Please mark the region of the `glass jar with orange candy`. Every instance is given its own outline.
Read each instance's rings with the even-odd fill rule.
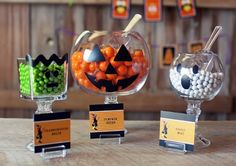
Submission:
[[[94,93],[112,97],[113,96],[123,95],[127,95],[132,94],[140,90],[143,86],[147,78],[150,67],[150,56],[148,48],[146,43],[140,34],[134,31],[117,31],[113,32],[99,31],[89,32],[91,31],[84,31],[79,37],[76,41],[72,49],[70,60],[72,72],[75,80],[79,84],[82,89],[90,93]]]

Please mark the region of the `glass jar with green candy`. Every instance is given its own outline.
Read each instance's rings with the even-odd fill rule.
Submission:
[[[26,58],[19,58],[18,61],[18,69],[19,75],[20,91],[21,97],[28,99],[28,98],[33,99],[45,99],[45,98],[50,100],[55,99],[59,99],[66,93],[67,83],[67,55],[62,58],[60,58],[56,55],[54,54],[47,60],[43,55],[39,55],[36,59],[32,59],[32,57],[28,55]]]
[[[37,104],[37,109],[35,113],[36,114],[52,113],[52,103],[56,100],[62,100],[66,99],[67,86],[68,78],[68,56],[67,54],[62,57],[60,57],[54,54],[47,59],[42,54],[33,59],[29,54],[24,58],[17,58],[18,69],[19,85],[20,96],[25,99],[34,100]],[[26,146],[30,151],[34,151],[34,145],[32,141]]]

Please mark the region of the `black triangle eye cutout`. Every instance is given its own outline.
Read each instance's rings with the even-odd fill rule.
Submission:
[[[106,70],[105,74],[117,74],[117,73],[113,66],[109,63],[109,64]]]
[[[99,47],[100,46],[96,45],[95,46],[90,54],[86,60],[88,62],[96,62],[105,61],[105,58],[101,52]]]
[[[123,45],[122,45],[119,50],[114,60],[115,61],[132,61],[132,58],[129,52],[125,46]]]

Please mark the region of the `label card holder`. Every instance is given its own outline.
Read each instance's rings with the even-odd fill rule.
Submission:
[[[183,152],[193,151],[194,150],[195,132],[195,116],[182,113],[178,113],[165,111],[161,111],[160,123],[159,140],[159,145],[168,149],[171,150]]]
[[[41,156],[45,159],[53,158],[58,157],[65,157],[66,155],[66,149],[70,149],[71,144],[70,141],[70,112],[56,112],[58,113],[42,114],[35,114],[34,117],[34,152],[37,153],[41,153]]]
[[[89,122],[90,138],[93,139],[99,139],[99,144],[120,144],[124,135],[124,110],[123,105],[124,104],[121,103],[117,104],[102,104],[90,105],[89,118]]]

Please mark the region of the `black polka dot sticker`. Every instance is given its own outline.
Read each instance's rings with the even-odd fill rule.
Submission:
[[[194,65],[192,69],[193,73],[196,74],[198,73],[199,67],[196,65]]]
[[[189,89],[190,85],[190,78],[186,75],[184,75],[181,79],[181,84],[184,89]]]
[[[181,73],[179,72],[181,72],[181,68],[182,68],[181,64],[178,64],[176,67],[177,72]]]

